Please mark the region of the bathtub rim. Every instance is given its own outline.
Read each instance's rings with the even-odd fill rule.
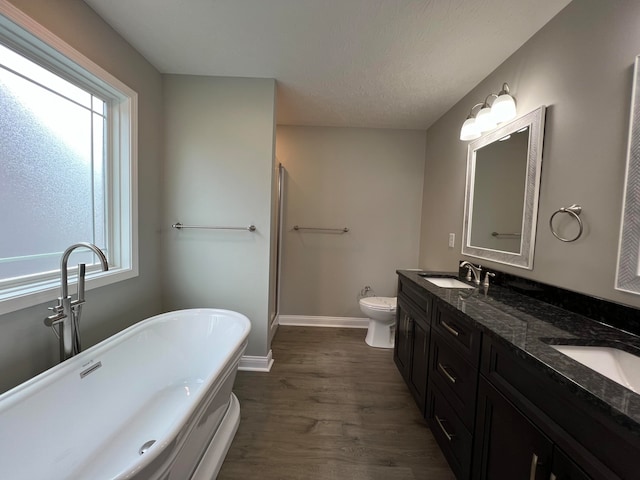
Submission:
[[[177,314],[188,313],[212,313],[228,315],[241,321],[245,327],[237,346],[241,346],[247,339],[251,329],[251,322],[244,314],[230,310],[225,309],[205,308],[197,308],[193,309],[181,309],[163,313],[144,319],[106,338],[94,345],[67,360],[56,364],[33,377],[10,389],[0,395],[0,405],[6,402],[12,403],[11,397],[19,396],[21,392],[29,388],[34,384],[39,382],[48,377],[52,379],[63,376],[70,370],[87,367],[91,363],[82,363],[88,356],[92,356],[97,352],[106,347],[108,343],[114,342],[122,337],[134,334],[136,330],[142,329],[154,321],[159,321]]]
[[[57,364],[0,395],[0,405],[4,406],[0,411],[11,408],[15,403],[19,402],[27,396],[34,394],[59,378],[68,375],[75,375],[92,363],[93,359],[87,357],[97,357],[102,350],[109,348],[120,340],[125,339],[148,327],[150,323],[159,322],[171,317],[187,316],[199,314],[227,316],[239,322],[243,328],[232,349],[222,360],[203,380],[204,386],[194,395],[193,402],[175,419],[175,423],[166,436],[170,443],[193,416],[201,413],[203,407],[202,403],[219,377],[234,366],[236,371],[241,357],[246,348],[251,327],[250,321],[244,314],[226,309],[202,308],[176,310],[160,314],[144,319],[105,339],[66,361]],[[136,465],[136,469],[144,468],[158,455],[144,455]],[[129,468],[116,474],[116,478],[127,478],[133,472]],[[39,383],[43,383],[41,387],[33,387]]]

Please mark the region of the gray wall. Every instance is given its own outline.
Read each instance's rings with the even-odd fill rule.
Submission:
[[[425,143],[424,132],[402,130],[277,126],[277,159],[287,168],[283,256],[282,295],[281,315],[292,315],[362,317],[356,297],[364,285],[370,285],[380,297],[396,295],[396,269],[417,267],[419,244],[420,206],[423,179]],[[294,232],[291,227],[296,224],[312,227],[350,227],[350,232],[344,235]]]
[[[165,267],[163,285],[163,305],[166,310],[202,307],[227,308],[244,314],[253,322],[246,355],[265,356],[268,352],[269,289],[271,252],[272,192],[274,168],[275,80],[261,79],[166,75],[164,81],[165,138],[166,154],[164,184],[163,253],[162,262]],[[175,230],[170,225],[179,221],[186,224],[224,226],[256,226],[258,231]]]
[[[640,307],[640,297],[613,290],[620,225],[634,58],[640,53],[640,2],[633,0],[575,0],[428,130],[420,259],[420,267],[453,270],[461,257],[459,243],[454,250],[447,248],[447,232],[456,232],[459,239],[462,226],[467,143],[458,140],[460,128],[471,106],[498,89],[506,81],[516,99],[519,114],[524,114],[544,104],[549,107],[547,111],[534,270],[528,271],[483,261],[487,266],[572,290]],[[563,243],[554,238],[548,227],[549,218],[556,209],[573,203],[582,204],[585,232],[581,239],[573,243]]]
[[[161,303],[160,299],[159,236],[160,167],[162,155],[162,80],[160,74],[82,1],[36,0],[10,0],[14,5],[136,91],[139,96],[139,141],[138,150],[139,174],[139,211],[140,277],[87,292],[81,328],[83,347],[88,347],[138,321],[160,312]],[[51,330],[43,325],[43,319],[48,313],[46,304],[0,316],[0,393],[54,365],[58,360],[58,343]]]

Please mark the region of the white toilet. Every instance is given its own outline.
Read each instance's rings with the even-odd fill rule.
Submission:
[[[368,331],[365,340],[368,345],[379,348],[394,348],[394,337],[395,317],[397,301],[397,297],[374,297],[364,297],[359,300],[360,309],[369,319]]]

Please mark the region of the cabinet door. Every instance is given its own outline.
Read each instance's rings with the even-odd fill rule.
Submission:
[[[411,335],[413,327],[413,320],[410,314],[403,307],[401,303],[398,303],[396,324],[395,341],[394,360],[406,381],[409,377],[409,370],[411,363],[411,352],[412,350]]]
[[[548,480],[550,476],[553,445],[549,439],[541,432],[518,410],[504,397],[481,377],[479,384],[477,423],[473,463],[474,479],[491,480]]]
[[[423,415],[425,411],[426,394],[428,371],[429,345],[429,331],[419,322],[413,321],[413,340],[412,344],[413,352],[413,357],[411,367],[410,383],[413,391],[414,397]]]
[[[552,472],[548,480],[591,480],[591,478],[559,449],[556,447],[553,454],[553,461]]]
[[[638,478],[638,458],[640,458],[640,439],[625,428],[621,428],[608,415],[600,413],[587,402],[547,376],[539,369],[522,360],[508,349],[493,341],[488,336],[483,340],[482,367],[481,373],[493,386],[513,401],[520,411],[525,412],[528,418],[535,418],[535,423],[561,448],[563,453],[570,458],[573,463],[595,480],[614,480]],[[554,472],[557,478],[583,478],[579,476],[580,470],[568,468]]]

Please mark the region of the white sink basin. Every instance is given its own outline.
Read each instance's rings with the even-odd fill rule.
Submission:
[[[429,282],[437,286],[444,288],[455,288],[462,289],[460,288],[470,289],[474,288],[474,287],[464,283],[454,278],[438,277],[421,277]]]
[[[551,345],[551,347],[625,387],[635,392],[640,393],[640,357],[636,356],[625,351],[614,348],[595,346]]]

